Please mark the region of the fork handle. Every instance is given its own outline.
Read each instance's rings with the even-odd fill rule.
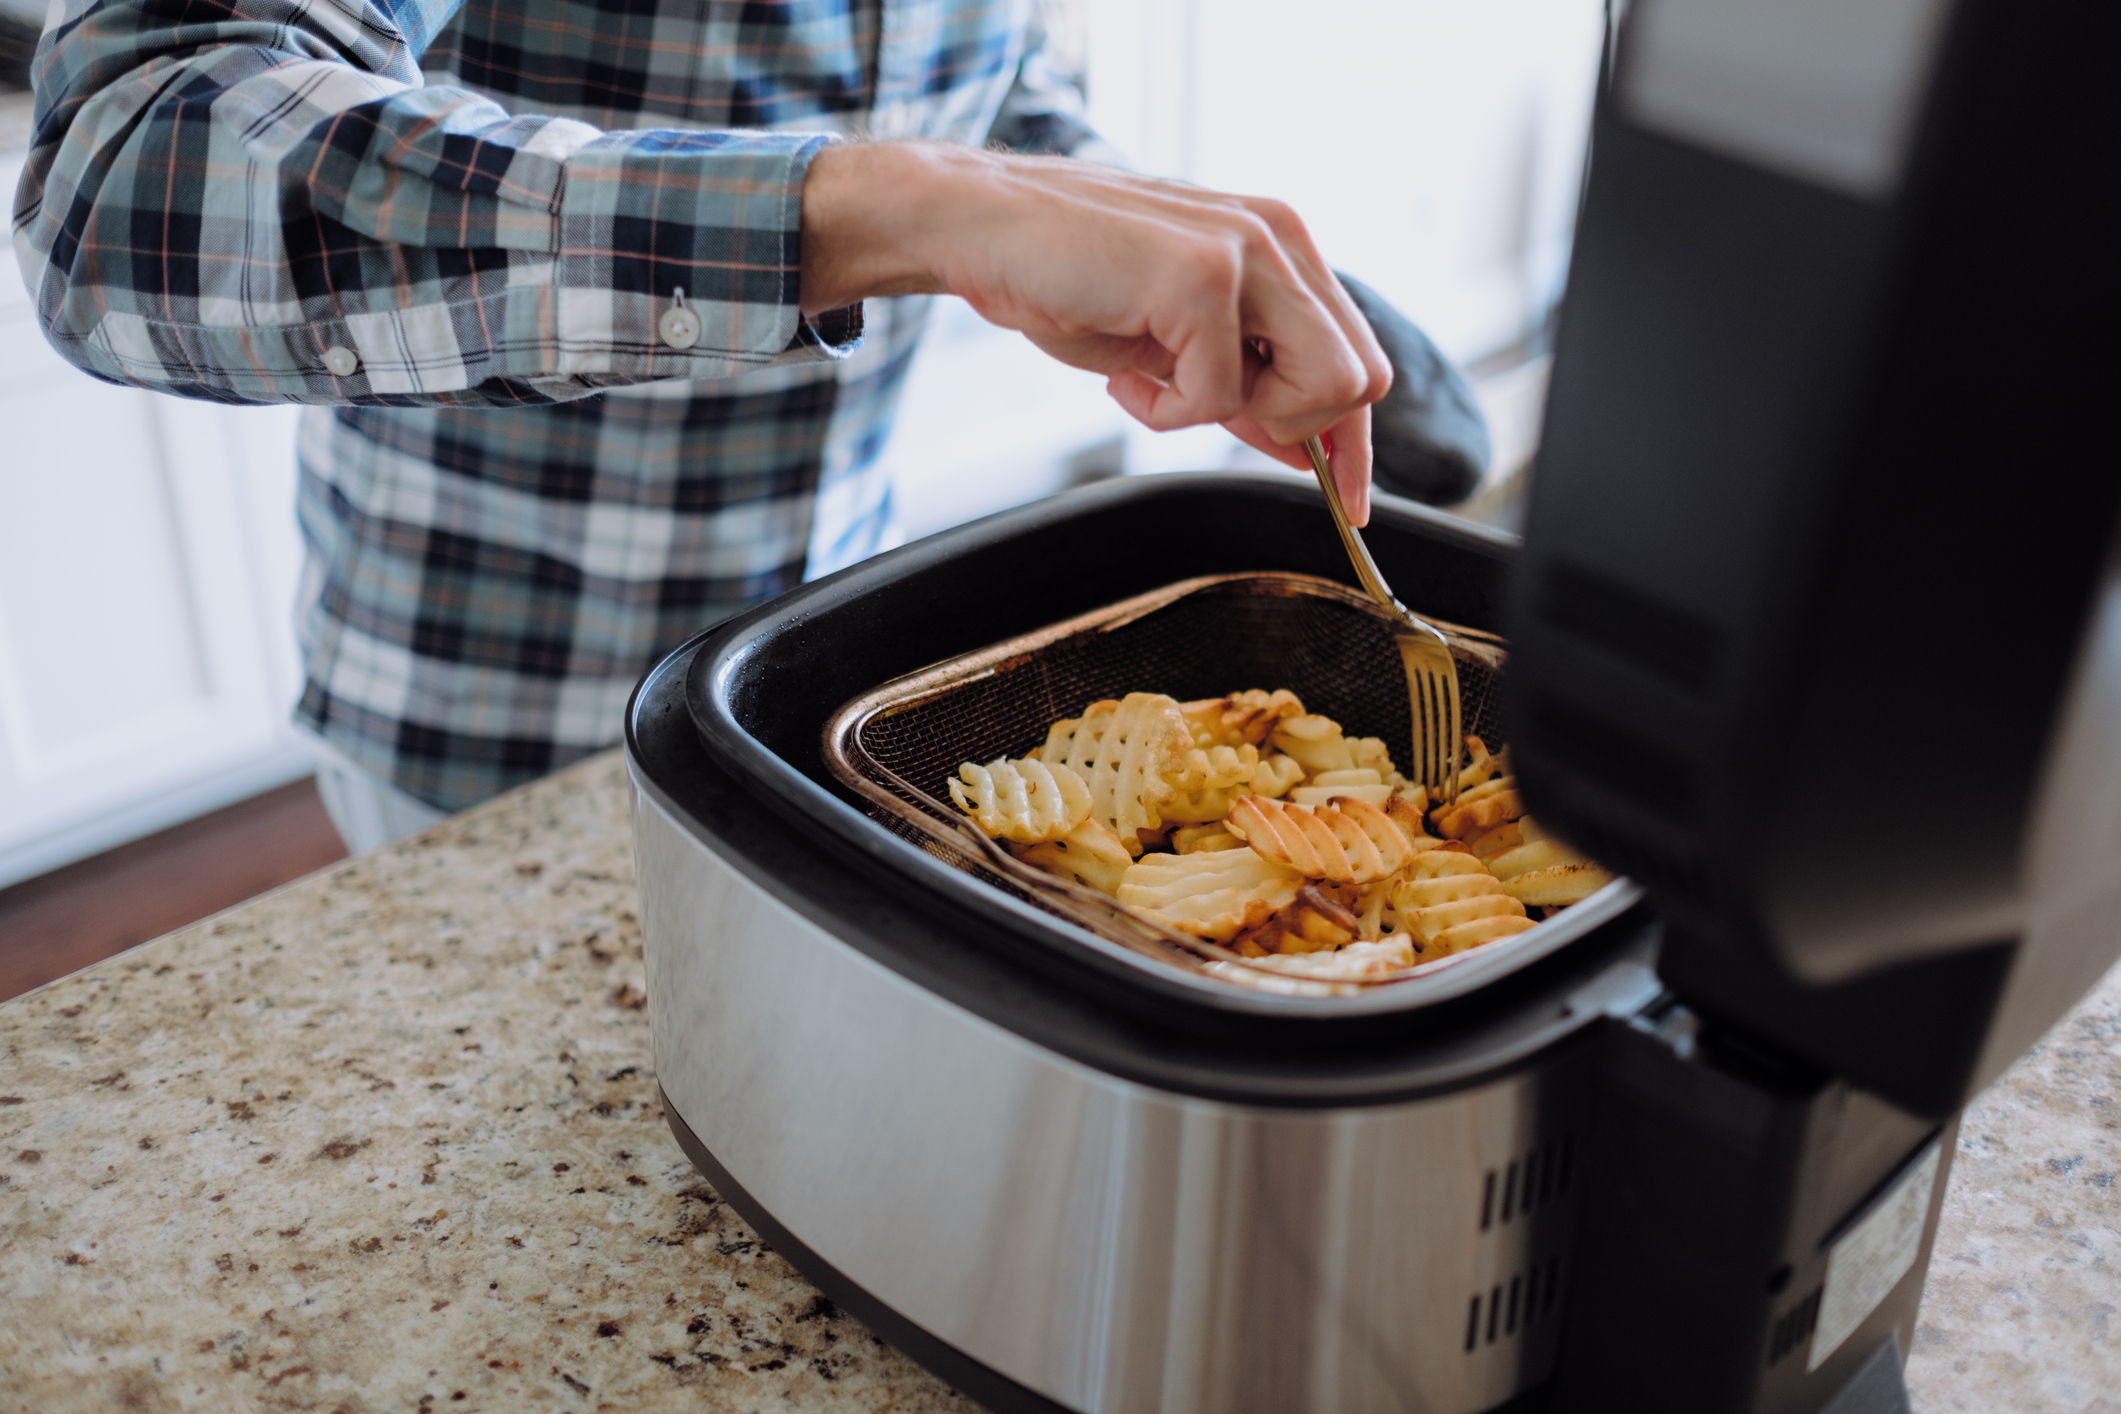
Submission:
[[[1311,460],[1316,477],[1327,501],[1331,515],[1364,588],[1374,600],[1406,617],[1408,613],[1389,588],[1362,538],[1348,518],[1330,471],[1321,438],[1314,436],[1305,440],[1304,446]]]

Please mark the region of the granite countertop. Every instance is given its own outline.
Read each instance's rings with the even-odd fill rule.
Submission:
[[[0,1007],[0,1411],[80,1411],[681,1410],[969,1411],[975,1408],[823,1299],[739,1220],[691,1167],[665,1128],[650,1060],[623,765],[608,754],[384,851],[341,865]],[[1967,1114],[1909,1374],[1921,1410],[2121,1411],[2114,1261],[2121,1248],[2114,1078],[2121,1072],[2121,974],[2115,975]]]

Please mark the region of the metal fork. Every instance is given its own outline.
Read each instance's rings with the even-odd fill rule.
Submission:
[[[1458,674],[1448,642],[1440,631],[1408,610],[1390,591],[1358,530],[1349,521],[1333,480],[1320,437],[1313,436],[1304,442],[1318,481],[1363,588],[1395,621],[1392,629],[1404,665],[1410,697],[1414,751],[1412,776],[1424,784],[1431,806],[1453,802],[1458,795],[1462,736]]]

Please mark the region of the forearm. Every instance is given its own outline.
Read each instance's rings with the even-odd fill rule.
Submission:
[[[358,24],[332,5],[280,10],[266,0],[241,0],[239,18],[212,25],[160,27],[139,8],[77,3],[78,21],[55,31],[40,68],[39,138],[16,202],[17,250],[51,342],[76,364],[110,380],[225,401],[512,403],[572,398],[618,383],[724,374],[784,359],[828,356],[795,307],[797,224],[804,167],[825,138],[796,134],[601,133],[581,122],[511,115],[473,93],[420,86],[398,18],[425,30],[418,6],[366,7]],[[657,321],[681,286],[703,320],[700,339],[683,349],[658,336]]]

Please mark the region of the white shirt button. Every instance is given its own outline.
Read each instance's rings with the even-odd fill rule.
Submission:
[[[343,346],[333,346],[326,351],[323,357],[324,364],[331,373],[339,377],[347,377],[355,372],[359,364],[358,356],[351,350]]]
[[[677,350],[689,349],[697,343],[702,331],[702,324],[699,316],[693,308],[674,304],[661,315],[658,326],[661,338],[670,347]]]

